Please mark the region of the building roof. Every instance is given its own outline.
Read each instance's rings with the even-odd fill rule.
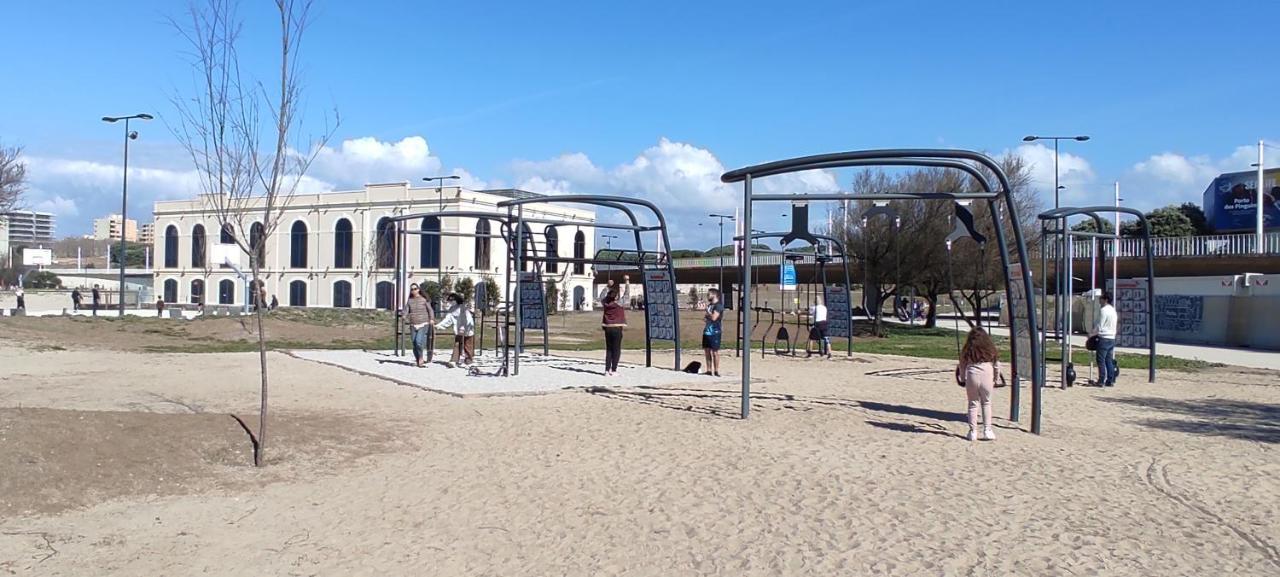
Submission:
[[[481,193],[504,197],[514,199],[544,198],[549,195],[511,188],[504,189],[490,189],[476,191]]]

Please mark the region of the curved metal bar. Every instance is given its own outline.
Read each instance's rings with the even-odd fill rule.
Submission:
[[[877,167],[888,166],[908,166],[945,168],[961,170],[977,180],[982,189],[988,191],[992,190],[984,175],[972,165],[968,163],[954,160],[923,158],[888,158],[875,160],[844,160],[816,163],[802,170],[811,170],[835,168]],[[787,168],[775,171],[753,172],[752,177],[757,178],[791,172],[795,169]]]
[[[819,240],[825,240],[830,242],[839,249],[845,279],[844,290],[851,297],[852,288],[848,254],[842,241],[832,236],[824,234],[812,233],[813,237]],[[751,238],[752,242],[757,239],[772,238],[782,239],[790,233],[753,233]],[[852,316],[849,320],[849,331],[847,337],[846,356],[852,356],[853,332]],[[737,339],[741,340],[743,337],[740,333]],[[742,237],[735,237],[735,240],[742,240]],[[851,298],[848,299],[851,307]]]

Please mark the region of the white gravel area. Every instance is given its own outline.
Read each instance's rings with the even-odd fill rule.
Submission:
[[[603,359],[590,359],[526,354],[521,357],[519,375],[502,377],[496,374],[501,366],[501,360],[491,352],[478,356],[473,368],[450,368],[444,363],[449,357],[449,351],[437,351],[434,362],[423,368],[415,367],[412,355],[396,356],[390,351],[340,350],[290,350],[287,354],[302,359],[338,367],[361,374],[429,391],[461,397],[544,394],[567,390],[601,386],[613,389],[713,383],[737,383],[733,377],[710,377],[675,371],[667,368],[622,364],[617,375],[606,378],[603,373]]]

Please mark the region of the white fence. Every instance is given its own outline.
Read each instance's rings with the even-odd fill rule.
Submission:
[[[1252,234],[1235,234],[1161,238],[1151,238],[1153,257],[1158,258],[1190,258],[1220,256],[1246,256],[1256,254],[1257,236]],[[1072,248],[1072,257],[1080,259],[1092,258],[1094,247],[1107,246],[1098,250],[1110,258],[1114,241],[1106,239],[1075,239]],[[1126,238],[1120,240],[1119,258],[1145,258],[1146,254],[1144,241],[1140,238]],[[1264,254],[1273,256],[1280,255],[1280,233],[1265,233],[1263,240]],[[1048,249],[1050,259],[1057,255],[1057,242]]]

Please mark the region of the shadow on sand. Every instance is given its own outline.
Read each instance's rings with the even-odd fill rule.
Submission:
[[[1280,405],[1223,399],[1194,399],[1180,400],[1150,397],[1100,398],[1100,401],[1176,415],[1180,418],[1150,418],[1135,420],[1137,424],[1151,428],[1197,435],[1222,436],[1264,443],[1280,443]]]

